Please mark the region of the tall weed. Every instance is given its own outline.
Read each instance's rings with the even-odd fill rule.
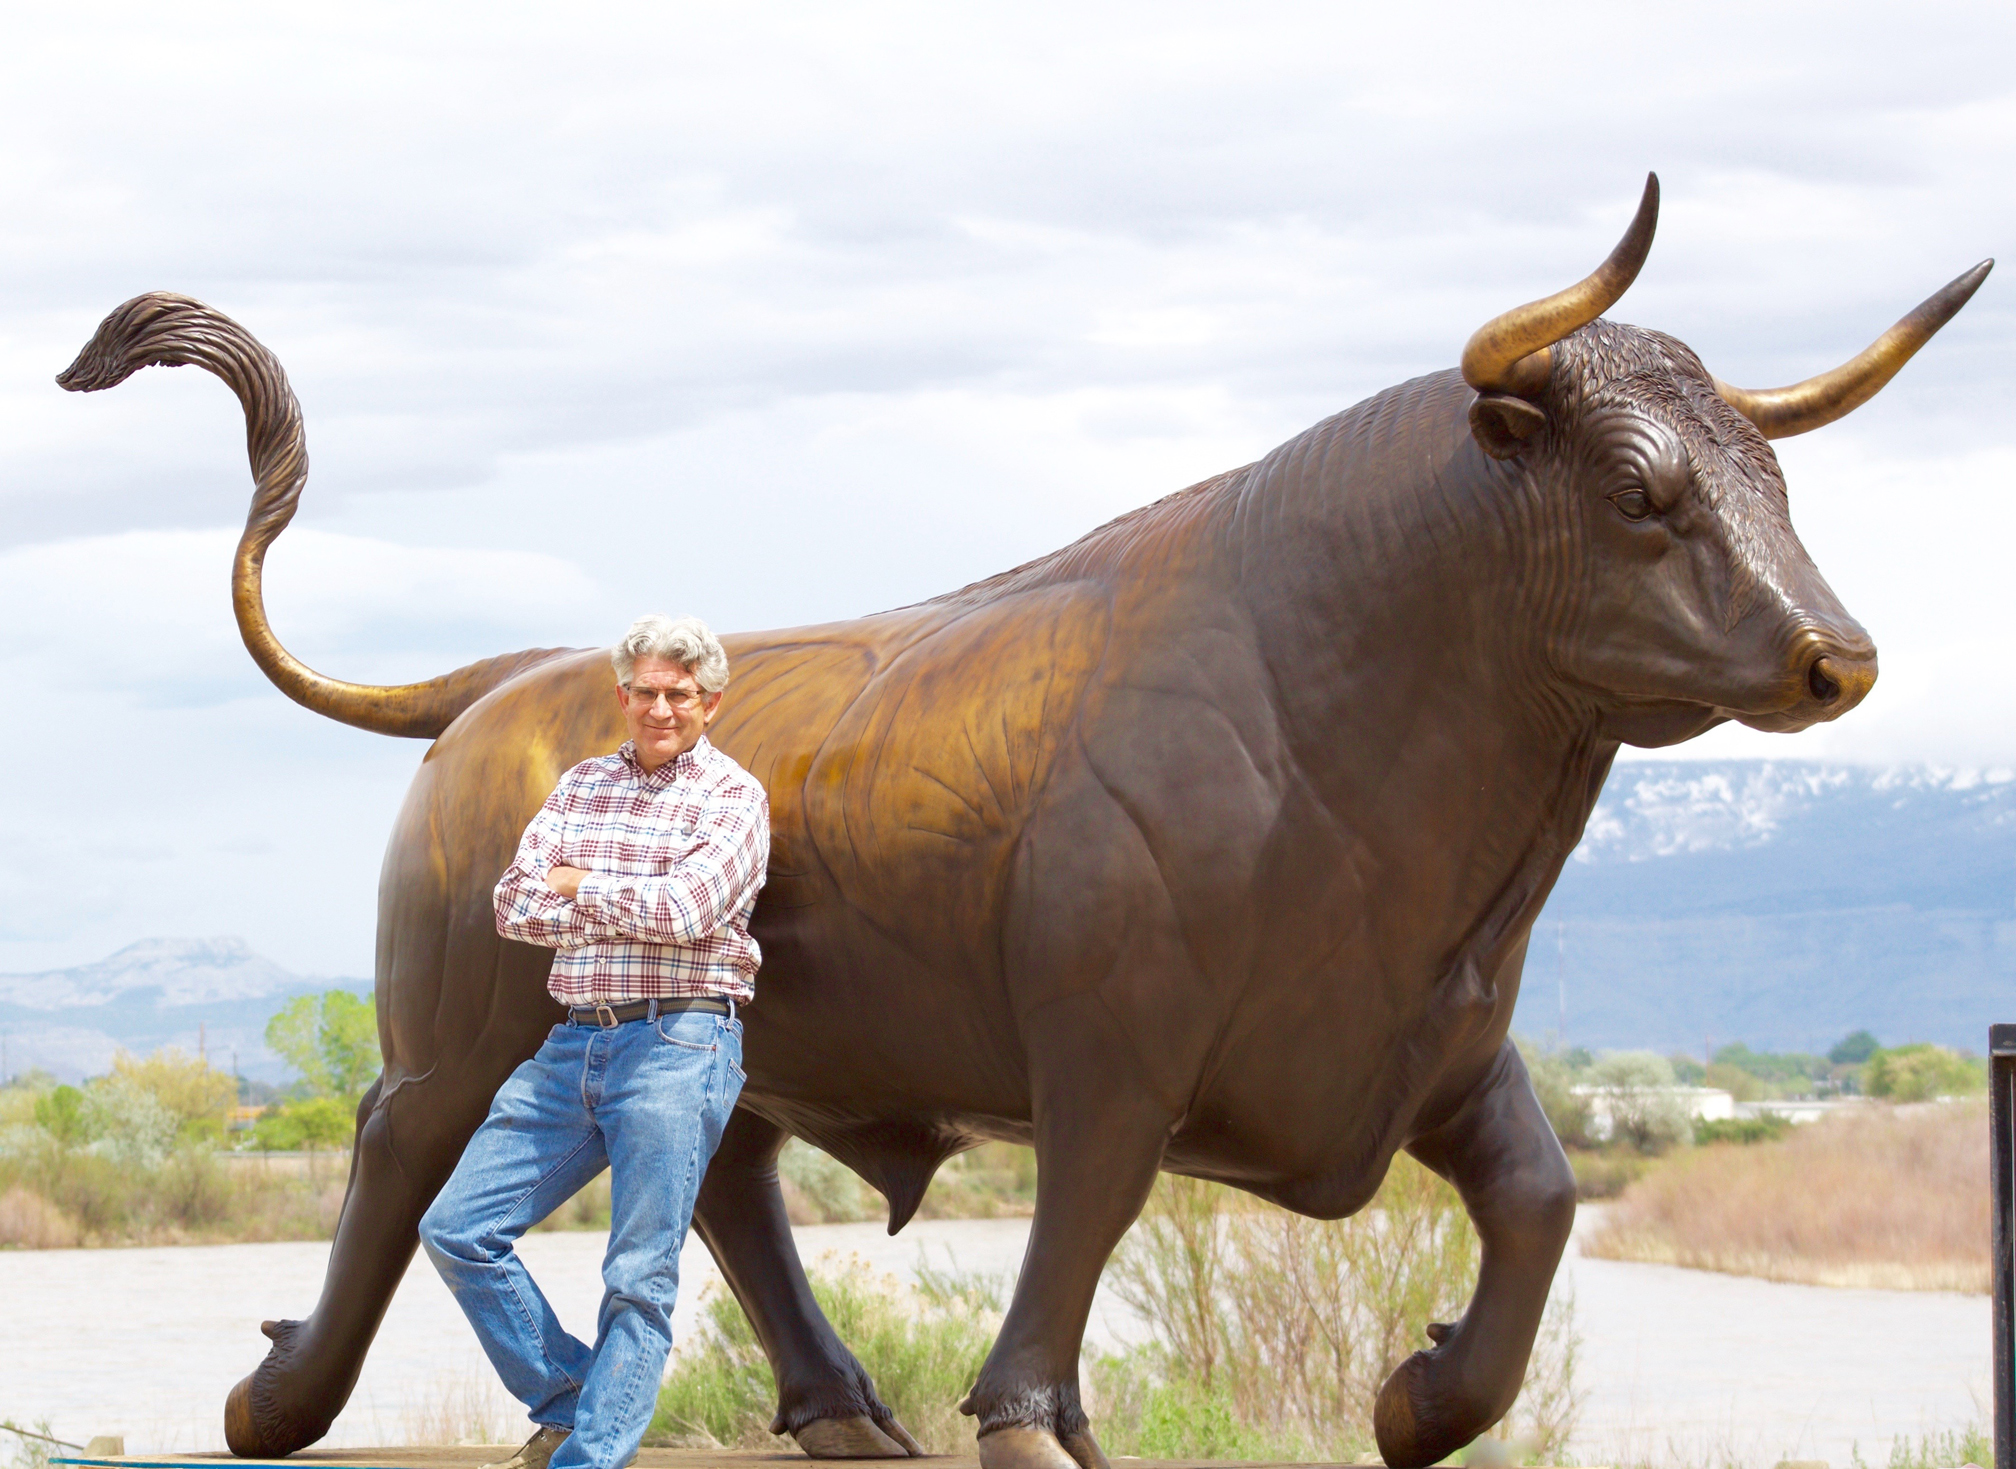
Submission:
[[[949,1452],[971,1441],[972,1428],[955,1407],[975,1379],[999,1325],[1004,1282],[991,1278],[923,1268],[914,1288],[877,1273],[857,1258],[839,1262],[828,1256],[809,1273],[816,1299],[833,1327],[871,1375],[883,1399],[928,1452]],[[768,1427],[777,1400],[774,1379],[750,1324],[731,1294],[714,1284],[703,1299],[697,1340],[677,1357],[661,1392],[646,1442],[773,1448],[776,1442]]]
[[[1893,1441],[1886,1469],[1949,1469],[1962,1465],[1981,1466],[1994,1464],[1994,1447],[1978,1423],[1959,1430],[1924,1435],[1915,1440],[1901,1435]],[[1850,1459],[1855,1469],[1867,1469],[1857,1448]]]
[[[1171,1176],[1159,1182],[1149,1207],[1108,1268],[1113,1288],[1155,1331],[1153,1344],[1094,1360],[1090,1376],[1097,1429],[1109,1452],[1163,1458],[1229,1457],[1355,1459],[1373,1447],[1371,1408],[1380,1384],[1400,1361],[1426,1343],[1426,1324],[1459,1316],[1474,1286],[1479,1256],[1477,1237],[1452,1189],[1402,1154],[1372,1207],[1347,1220],[1317,1221],[1270,1208],[1219,1186]],[[1579,1413],[1572,1298],[1563,1296],[1550,1307],[1520,1401],[1503,1427],[1542,1459],[1561,1455]]]

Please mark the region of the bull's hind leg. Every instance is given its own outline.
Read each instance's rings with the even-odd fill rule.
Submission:
[[[463,1058],[457,1080],[443,1080],[446,1069],[383,1094],[376,1083],[361,1103],[352,1169],[320,1299],[309,1318],[262,1324],[273,1345],[255,1371],[231,1391],[224,1411],[227,1444],[240,1457],[270,1458],[290,1454],[320,1439],[347,1401],[386,1308],[418,1246],[418,1220],[448,1177],[495,1091],[522,1055],[501,1052]],[[523,1053],[537,1048],[535,1033]]]
[[[1571,1231],[1575,1208],[1575,1178],[1532,1090],[1524,1065],[1508,1040],[1487,1079],[1449,1122],[1409,1145],[1409,1151],[1456,1186],[1479,1233],[1482,1255],[1478,1285],[1460,1322],[1429,1328],[1436,1346],[1408,1357],[1384,1384],[1375,1404],[1375,1430],[1383,1461],[1397,1469],[1431,1465],[1460,1448],[1506,1414],[1519,1391],[1559,1259]]]
[[[813,1458],[887,1458],[922,1454],[922,1450],[878,1396],[868,1373],[835,1334],[814,1299],[791,1234],[778,1181],[777,1158],[789,1134],[745,1108],[735,1110],[703,1182],[693,1221],[751,1322],[771,1364],[780,1397],[771,1432],[790,1435]]]

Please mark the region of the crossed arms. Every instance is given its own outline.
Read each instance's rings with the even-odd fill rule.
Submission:
[[[753,801],[732,790],[708,801],[691,837],[680,833],[669,871],[648,877],[602,872],[559,860],[572,781],[563,780],[528,826],[512,862],[495,889],[497,929],[505,937],[556,949],[573,949],[611,940],[690,945],[717,931],[752,897],[764,878],[768,854],[767,823],[760,791]],[[673,834],[667,829],[667,855],[673,856]]]

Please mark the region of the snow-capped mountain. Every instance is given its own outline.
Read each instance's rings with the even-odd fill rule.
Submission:
[[[1932,1039],[1981,1051],[1990,1022],[2016,1020],[2016,781],[2008,770],[1875,769],[1788,762],[1647,762],[1617,765],[1533,935],[1517,1019],[1519,1030],[1538,1036],[1562,1030],[1574,1044],[1700,1049],[1725,1042],[1822,1051],[1850,1030],[1867,1027],[1887,1042]]]
[[[118,1048],[142,1054],[170,1044],[192,1054],[203,1048],[213,1064],[228,1069],[234,1062],[244,1075],[275,1081],[285,1078],[285,1065],[264,1047],[266,1021],[294,995],[341,987],[368,995],[370,982],[351,979],[332,980],[296,975],[250,950],[240,939],[226,937],[206,939],[155,938],[139,941],[98,962],[43,973],[0,975],[0,1031],[9,1075],[39,1066],[70,1082],[106,1070]]]

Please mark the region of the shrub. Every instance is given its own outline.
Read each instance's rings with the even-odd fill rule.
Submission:
[[[1115,1291],[1154,1328],[1154,1344],[1095,1361],[1091,1373],[1098,1430],[1109,1452],[1154,1457],[1356,1458],[1372,1445],[1371,1410],[1378,1386],[1400,1361],[1425,1343],[1428,1322],[1456,1319],[1475,1285],[1478,1240],[1452,1189],[1404,1154],[1397,1159],[1373,1206],[1348,1220],[1318,1221],[1262,1206],[1217,1185],[1167,1176],[1108,1269]],[[1580,1408],[1573,1376],[1572,1303],[1558,1303],[1529,1370],[1529,1386],[1508,1423],[1545,1458],[1559,1455]]]
[[[1003,1283],[993,1278],[920,1269],[918,1284],[910,1288],[854,1259],[839,1264],[829,1258],[809,1273],[815,1296],[831,1324],[873,1378],[880,1394],[927,1452],[949,1452],[971,1441],[972,1426],[955,1407],[977,1376],[999,1324]],[[646,1442],[661,1444],[695,1440],[733,1447],[769,1447],[776,1443],[768,1428],[777,1401],[774,1379],[748,1320],[730,1293],[710,1284],[694,1343],[679,1354],[662,1389]]]
[[[0,1247],[40,1249],[69,1247],[79,1243],[79,1230],[57,1207],[38,1193],[17,1184],[0,1191]]]
[[[142,1059],[122,1051],[115,1056],[111,1077],[149,1094],[175,1117],[179,1134],[186,1136],[216,1127],[236,1102],[236,1080],[230,1074],[213,1069],[200,1057],[188,1057],[177,1048],[163,1048]]]
[[[1983,1063],[1927,1041],[1874,1051],[1864,1065],[1863,1088],[1868,1095],[1897,1102],[1919,1102],[1945,1096],[1969,1096],[1985,1090],[1986,1078]]]
[[[355,1104],[335,1097],[319,1096],[269,1109],[254,1124],[250,1135],[258,1148],[275,1151],[348,1147],[355,1136]]]
[[[1693,1140],[1697,1145],[1726,1144],[1748,1145],[1781,1139],[1793,1125],[1786,1117],[1766,1113],[1758,1116],[1723,1119],[1695,1119],[1693,1123]]]
[[[53,1449],[58,1446],[51,1437],[53,1431],[48,1420],[38,1420],[31,1433],[19,1431],[24,1427],[10,1418],[0,1419],[0,1441],[0,1465],[7,1469],[46,1469]]]
[[[116,1073],[93,1081],[84,1089],[79,1119],[90,1150],[125,1167],[154,1167],[164,1160],[174,1144],[179,1126],[178,1119],[151,1091],[133,1077]]]

